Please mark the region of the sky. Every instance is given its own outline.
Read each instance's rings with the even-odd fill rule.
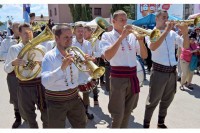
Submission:
[[[13,21],[17,21],[21,22],[25,21],[23,19],[23,5],[21,4],[3,4],[3,6],[4,7],[0,8],[0,21],[4,22],[8,20],[7,16],[10,16],[11,19],[11,15],[13,17]],[[46,4],[31,4],[30,11],[31,12],[35,12],[36,16],[40,16],[42,13],[44,16],[48,16],[48,5]]]

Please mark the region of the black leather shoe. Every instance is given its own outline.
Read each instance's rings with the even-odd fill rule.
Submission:
[[[145,124],[144,123],[143,128],[149,128],[151,126],[149,124]]]
[[[12,126],[12,128],[18,128],[21,124],[21,119],[19,120],[16,119]]]
[[[91,119],[95,119],[94,118],[93,114],[86,113],[88,119],[93,120]]]
[[[159,124],[158,123],[157,128],[162,128],[163,129],[168,127],[163,123],[164,124]]]

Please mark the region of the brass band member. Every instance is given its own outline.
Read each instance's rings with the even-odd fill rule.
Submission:
[[[35,109],[36,111],[35,104],[36,104],[40,110],[41,112],[41,119],[43,123],[43,127],[46,128],[48,127],[47,120],[47,114],[45,106],[44,97],[45,96],[39,92],[44,90],[44,89],[41,83],[40,73],[35,79],[28,81],[22,81],[18,80],[19,84],[18,93],[17,91],[18,97],[19,109],[20,113],[24,119],[28,122],[30,128],[38,128],[38,124],[36,120],[36,116]],[[15,66],[26,66],[27,63],[26,60],[17,58],[19,53],[22,49],[29,41],[33,39],[33,33],[31,29],[29,24],[25,23],[19,25],[19,34],[22,40],[19,44],[11,46],[8,53],[4,68],[7,73],[9,73],[13,71]],[[44,52],[46,52],[46,50],[43,46],[39,46],[38,44],[38,48],[42,50]],[[40,61],[43,59],[38,58],[38,61]],[[34,67],[33,70],[34,72]]]
[[[145,128],[149,128],[150,124],[150,122],[153,112],[158,104],[160,103],[158,118],[158,123],[157,127],[160,128],[168,128],[165,124],[165,118],[167,114],[167,110],[173,100],[176,90],[177,77],[176,66],[177,62],[175,58],[175,44],[180,44],[178,45],[185,47],[183,48],[188,48],[189,43],[188,32],[188,27],[185,25],[180,25],[179,27],[183,35],[183,41],[177,33],[172,30],[174,26],[174,22],[167,22],[168,20],[168,15],[167,11],[163,10],[161,10],[157,12],[156,17],[156,26],[155,28],[160,30],[162,33],[160,38],[156,42],[152,43],[149,40],[147,43],[152,53],[153,69],[150,78],[149,90],[149,94],[147,98],[145,113],[144,118],[144,123],[143,127]]]
[[[110,81],[111,86],[110,91],[110,97],[108,107],[109,112],[111,113],[112,121],[112,128],[127,128],[130,115],[131,115],[132,110],[136,108],[139,96],[140,89],[139,86],[139,82],[137,76],[136,65],[137,67],[136,58],[136,53],[140,54],[142,58],[147,58],[147,50],[143,42],[144,37],[136,37],[132,32],[133,29],[131,25],[126,25],[127,19],[127,15],[123,10],[119,10],[113,13],[113,17],[113,21],[112,19],[114,29],[110,32],[105,32],[102,36],[101,41],[101,45],[104,46],[102,51],[106,59],[110,62],[111,67],[110,76],[111,74]]]
[[[77,24],[76,26],[75,24],[74,30],[75,38],[73,38],[72,43],[73,46],[77,46],[78,47],[85,53],[91,56],[92,54],[92,47],[90,42],[84,39],[84,28],[82,24]],[[83,102],[86,110],[86,114],[88,118],[88,119],[92,119],[94,118],[93,114],[89,114],[88,111],[88,106],[90,105],[89,96],[89,92],[85,92],[84,94],[83,92]],[[79,82],[80,84],[78,85],[83,85],[88,83],[89,74],[84,72],[79,72]]]
[[[92,54],[95,58],[95,63],[97,63],[96,57],[97,58],[101,57],[101,52],[99,48],[99,41],[97,38],[97,41],[96,41],[94,46],[92,48]],[[91,39],[93,31],[91,27],[89,26],[84,26],[84,39],[88,40]],[[98,98],[98,90],[97,85],[96,85],[93,90],[93,93],[94,105],[99,105]],[[89,99],[89,94],[88,97]]]
[[[73,61],[73,53],[66,53],[66,49],[72,45],[72,30],[67,26],[56,26],[55,31],[55,40],[57,44],[55,48],[48,52],[45,56],[42,63],[42,84],[45,86],[46,90],[45,94],[47,102],[48,118],[49,128],[65,128],[65,121],[67,116],[69,121],[73,128],[86,128],[86,118],[85,109],[83,104],[79,96],[77,87],[79,84],[78,79],[79,81],[79,71],[72,61]]]
[[[18,81],[14,72],[15,71],[12,71],[8,73],[7,78],[7,82],[10,95],[10,103],[14,105],[14,111],[16,120],[15,121],[12,126],[12,128],[16,128],[20,126],[21,124],[21,116],[19,111],[18,102],[18,98],[17,94],[18,86],[19,86]],[[8,37],[5,39],[3,41],[0,48],[0,60],[6,60],[7,55],[10,47],[17,44],[19,40],[19,29],[18,27],[20,23],[14,22],[12,26],[12,29],[14,33],[13,36]]]

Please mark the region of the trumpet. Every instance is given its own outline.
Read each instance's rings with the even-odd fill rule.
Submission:
[[[94,63],[91,61],[86,61],[84,57],[85,57],[85,53],[82,50],[75,46],[71,46],[67,48],[66,51],[66,52],[71,53],[74,55],[73,62],[78,69],[83,72],[89,72],[91,80],[92,79],[97,79],[101,77],[105,72],[105,68],[103,67],[99,67]],[[87,67],[86,68],[86,69],[83,68]]]
[[[193,24],[198,27],[200,27],[200,16],[198,17],[194,18],[196,19],[186,20],[179,20],[173,22],[176,24],[178,24],[183,23],[188,25]]]
[[[160,37],[161,35],[160,30],[156,29],[152,30],[146,30],[137,26],[133,25],[131,25],[133,29],[132,32],[137,36],[146,36],[146,35],[150,37],[150,41],[152,42],[156,42]],[[126,26],[123,28],[126,28],[127,24]]]

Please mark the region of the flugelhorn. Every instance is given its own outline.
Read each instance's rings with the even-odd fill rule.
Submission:
[[[34,38],[25,45],[18,55],[19,60],[20,59],[23,59],[26,54],[27,56],[27,65],[25,66],[15,66],[14,70],[17,78],[22,81],[26,81],[34,79],[40,73],[41,69],[40,63],[39,62],[34,60],[34,59],[37,55],[38,54],[42,54],[40,55],[44,56],[44,52],[41,50],[35,47],[42,42],[53,39],[53,34],[50,29],[49,29],[47,25],[46,27],[38,36]],[[40,66],[37,70],[33,72],[33,68],[37,65],[39,65]],[[24,71],[28,71],[28,75],[27,73],[25,76]],[[39,53],[36,53],[37,52]]]
[[[182,20],[172,21],[176,24],[178,24],[183,23],[188,25],[193,24],[198,27],[200,27],[200,16],[198,17],[194,18],[196,19],[186,20]]]
[[[78,69],[83,72],[89,72],[90,75],[92,79],[97,79],[101,77],[105,72],[105,68],[103,67],[99,67],[94,63],[91,61],[86,61],[85,58],[85,54],[82,50],[75,46],[71,46],[65,50],[67,51],[65,52],[73,54],[74,58],[73,56],[73,62]]]
[[[146,35],[150,37],[150,41],[152,42],[156,42],[160,37],[161,35],[160,30],[156,29],[152,30],[146,30],[137,26],[133,25],[131,25],[133,29],[132,32],[137,36],[146,36]],[[124,27],[125,29],[127,25],[125,25]]]

